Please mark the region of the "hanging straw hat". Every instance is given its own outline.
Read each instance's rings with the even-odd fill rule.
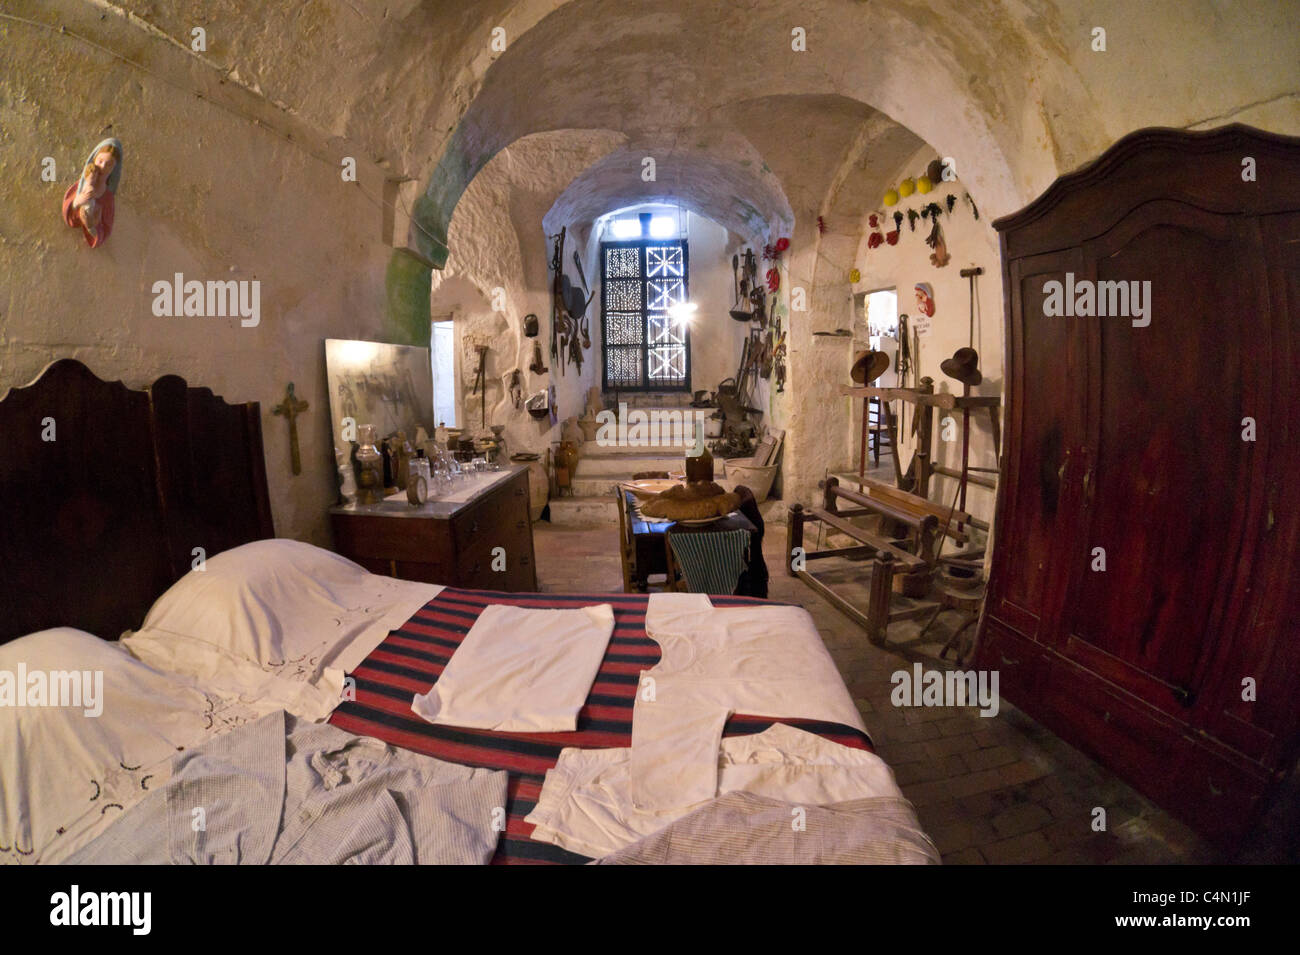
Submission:
[[[890,364],[889,356],[882,351],[870,350],[864,350],[857,355],[851,369],[851,379],[859,385],[865,385],[869,382],[874,380],[887,370]]]
[[[978,368],[978,353],[971,347],[962,347],[957,350],[952,358],[942,361],[940,367],[945,374],[969,386],[978,385],[982,380],[982,375]]]

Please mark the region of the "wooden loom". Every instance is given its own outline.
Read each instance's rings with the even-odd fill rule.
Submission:
[[[986,410],[990,421],[995,454],[1000,460],[1000,399],[996,396],[974,396],[967,394],[935,393],[932,379],[925,377],[917,388],[885,388],[866,386],[840,386],[839,394],[861,400],[863,415],[858,477],[861,482],[865,477],[868,436],[868,406],[871,398],[880,400],[893,450],[895,477],[899,487],[913,492],[922,499],[928,499],[931,475],[938,474],[960,480],[964,489],[967,482],[993,489],[996,485],[997,469],[973,468],[968,465],[969,441],[963,443],[963,467],[959,469],[933,464],[933,425],[935,409],[962,411],[968,426],[970,411]],[[917,447],[911,464],[904,475],[897,452],[896,420],[889,403],[895,399],[917,405],[915,424]],[[987,523],[967,519],[977,528],[988,530]]]
[[[872,643],[883,643],[887,626],[893,621],[918,617],[934,611],[933,604],[922,604],[902,609],[891,609],[892,594],[896,586],[902,593],[915,596],[925,594],[937,561],[939,535],[946,534],[964,542],[966,535],[959,527],[972,521],[969,514],[941,507],[909,493],[865,478],[867,493],[842,487],[834,476],[820,483],[824,494],[822,507],[805,508],[798,502],[791,507],[788,528],[788,552],[793,556],[799,548],[805,562],[829,557],[870,558],[871,576],[868,605],[865,613],[792,559],[787,571],[802,580],[865,629]],[[804,526],[817,521],[858,541],[857,545],[813,551],[804,550]],[[906,530],[902,538],[893,538],[871,532],[852,523],[849,518],[876,515]],[[839,509],[840,498],[857,506],[848,510]]]

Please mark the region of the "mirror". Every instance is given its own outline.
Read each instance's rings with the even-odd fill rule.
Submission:
[[[430,435],[434,433],[432,368],[429,349],[353,340],[325,339],[325,346],[331,422],[336,461],[340,468],[351,461],[352,445],[343,435],[349,418],[355,427],[373,425],[380,440],[401,430],[413,444],[420,426]]]

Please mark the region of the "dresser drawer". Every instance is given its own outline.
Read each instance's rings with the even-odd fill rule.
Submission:
[[[526,471],[521,473],[490,493],[487,497],[455,516],[451,521],[452,533],[458,550],[463,552],[476,544],[485,536],[503,536],[511,527],[516,531],[527,531],[529,527],[529,514]]]
[[[368,514],[333,514],[332,519],[336,551],[341,554],[369,568],[369,561],[426,562],[451,553],[452,541],[446,522],[442,521]]]
[[[474,540],[458,555],[461,586],[483,589],[518,591],[535,589],[531,530],[526,513],[520,521],[498,520],[481,529]],[[503,560],[504,570],[493,569],[499,566]]]

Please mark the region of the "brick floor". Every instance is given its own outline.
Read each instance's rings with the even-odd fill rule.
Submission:
[[[1004,701],[995,717],[980,717],[975,709],[958,712],[941,708],[897,708],[892,704],[890,675],[919,661],[928,669],[950,666],[938,660],[936,653],[959,620],[954,613],[941,616],[924,643],[917,639],[920,623],[906,620],[891,626],[886,648],[873,646],[855,624],[797,579],[783,575],[784,527],[773,527],[763,549],[772,573],[770,598],[800,604],[808,610],[861,711],[881,757],[892,766],[899,783],[948,864],[1095,863],[1134,864],[1232,862],[1109,772]],[[535,545],[542,591],[620,591],[622,582],[616,525],[585,528],[555,527],[542,522],[535,526]],[[1297,837],[1295,819],[1281,816],[1261,827],[1261,835],[1235,858],[1255,862],[1295,861]],[[1107,831],[1093,830],[1093,808],[1106,809]]]

